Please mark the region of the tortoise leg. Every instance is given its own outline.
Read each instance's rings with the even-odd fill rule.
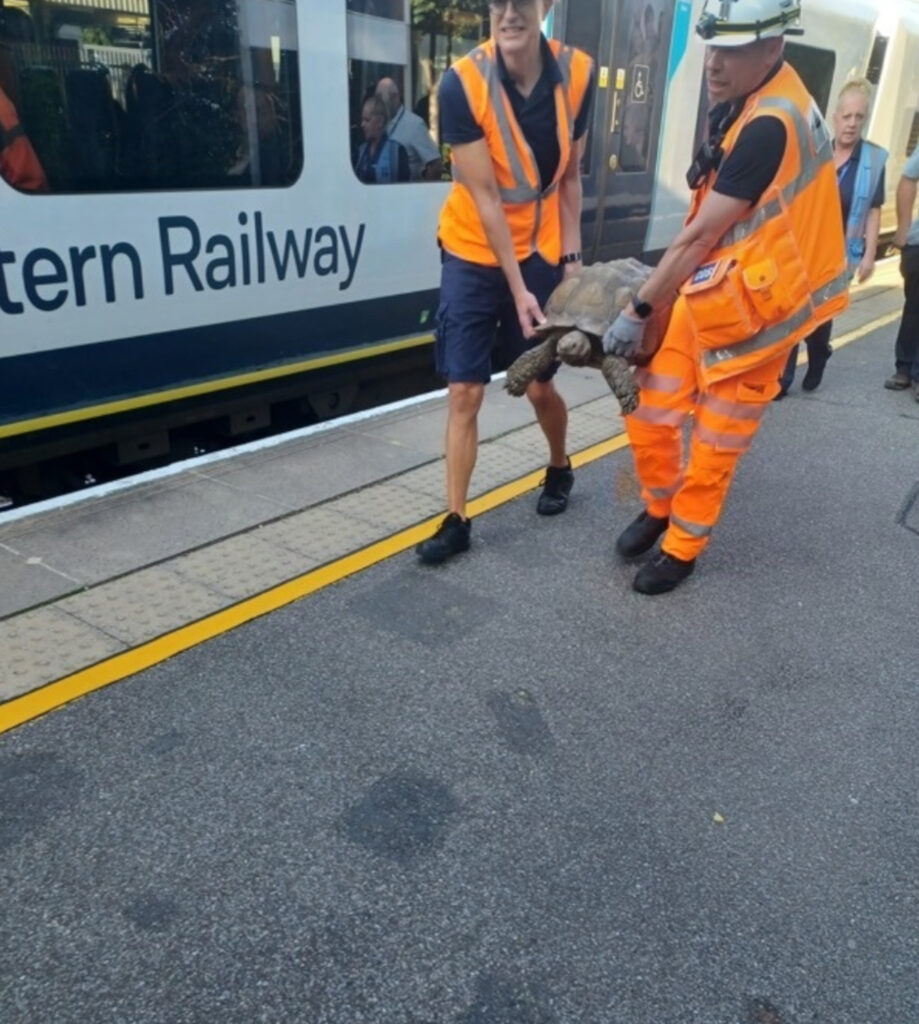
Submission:
[[[559,359],[571,366],[584,366],[588,364],[592,355],[592,349],[589,337],[579,329],[572,329],[559,339],[557,345],[557,354]]]
[[[624,415],[634,412],[639,403],[639,389],[626,360],[618,356],[608,355],[603,358],[600,367],[601,372],[619,402]]]
[[[539,376],[550,368],[556,357],[556,345],[554,340],[548,339],[520,355],[510,366],[507,371],[504,387],[511,395],[518,397],[525,394],[527,386]]]

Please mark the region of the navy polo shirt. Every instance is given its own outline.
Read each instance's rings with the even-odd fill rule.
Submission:
[[[848,160],[836,170],[842,209],[843,226],[845,226],[848,219],[852,204],[854,189],[862,147],[861,138],[856,144]],[[870,208],[879,208],[883,206],[885,193],[885,171],[882,169],[876,190],[870,204]]]
[[[529,97],[523,97],[514,84],[496,47],[500,79],[523,135],[533,154],[542,184],[547,184],[555,177],[560,159],[554,93],[555,86],[563,81],[561,72],[546,39],[542,37],[543,72]],[[468,143],[484,138],[484,132],[474,118],[461,80],[455,70],[451,68],[444,73],[438,92],[440,126],[443,140],[452,145]],[[593,68],[580,110],[575,115],[574,140],[580,139],[586,133],[594,89]]]

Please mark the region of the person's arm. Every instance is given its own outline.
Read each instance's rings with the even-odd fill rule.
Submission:
[[[749,200],[725,195],[712,190],[702,203],[696,216],[681,231],[668,248],[648,279],[637,291],[636,299],[653,307],[669,305],[675,297],[678,288],[699,266],[716,246],[722,235],[750,209]],[[616,319],[604,334],[602,341],[604,351],[630,359],[640,349],[648,319],[639,316],[631,304],[620,311]]]
[[[856,271],[856,278],[859,283],[864,283],[872,277],[875,267],[875,261],[880,225],[880,207],[872,207],[867,216],[864,240],[865,244],[865,251]]]
[[[580,168],[586,138],[582,137],[573,142],[569,159],[559,185],[559,193],[562,253],[581,253],[581,230],[582,186]],[[564,264],[564,273],[566,277],[580,272],[582,268],[582,261]]]
[[[714,248],[725,232],[751,210],[749,200],[727,196],[712,190],[702,203],[696,216],[677,235],[646,282],[638,289],[637,298],[653,306],[666,304],[670,302],[681,285],[699,266]]]
[[[469,192],[476,206],[487,240],[503,271],[514,300],[524,337],[533,337],[533,325],[542,323],[545,319],[537,300],[527,289],[516,259],[511,232],[502,204],[487,143],[484,139],[452,146],[452,157],[460,179]]]
[[[917,192],[917,180],[908,177],[904,174],[899,181],[896,194],[897,228],[894,240],[894,245],[901,249],[906,243]]]
[[[420,175],[421,180],[431,181],[440,180],[442,176],[442,162],[440,152],[423,120],[413,115],[412,123],[413,127],[412,143],[422,165]]]

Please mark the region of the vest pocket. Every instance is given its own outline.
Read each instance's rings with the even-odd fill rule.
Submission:
[[[763,321],[750,298],[744,280],[744,273],[738,261],[726,257],[699,267],[690,279],[681,288],[690,320],[702,349],[718,348],[738,343],[757,333],[763,327]]]

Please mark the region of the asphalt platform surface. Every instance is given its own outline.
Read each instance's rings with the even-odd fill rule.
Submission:
[[[472,552],[434,570],[403,554],[0,737],[0,1021],[4,1024],[676,1024],[911,1024],[919,1020],[917,688],[919,677],[919,401],[885,390],[895,324],[835,353],[820,391],[776,403],[737,475],[723,518],[694,576],[673,594],[650,599],[630,591],[634,568],[616,562],[612,541],[639,508],[631,456],[627,448],[581,469],[565,516],[540,519],[531,493],[475,520]]]

